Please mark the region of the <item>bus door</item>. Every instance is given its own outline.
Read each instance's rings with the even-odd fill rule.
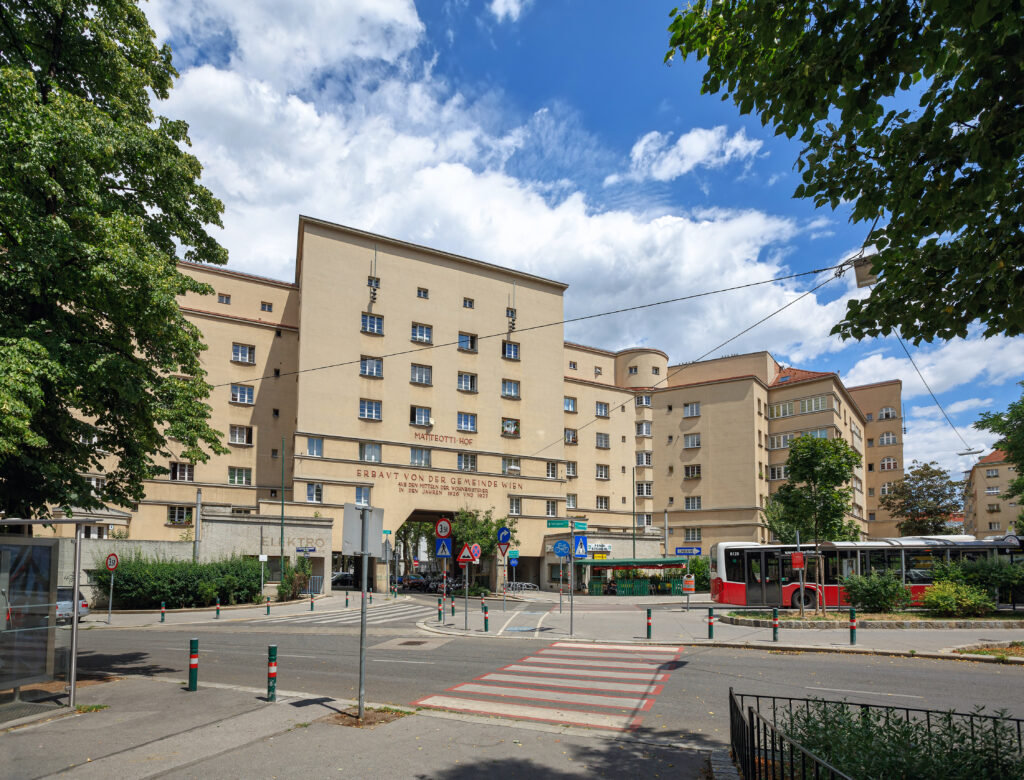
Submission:
[[[780,577],[781,571],[780,561],[777,553],[773,551],[755,551],[745,552],[745,562],[747,605],[759,605],[776,606],[781,603],[781,594]]]

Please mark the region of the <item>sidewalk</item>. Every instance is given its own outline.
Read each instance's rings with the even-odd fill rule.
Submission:
[[[0,733],[0,780],[60,776],[88,780],[126,780],[156,776],[176,778],[383,777],[476,778],[566,777],[701,777],[709,751],[705,748],[683,750],[669,743],[683,735],[650,735],[605,735],[558,727],[540,727],[443,712],[423,712],[361,730],[324,721],[352,704],[314,695],[278,691],[278,703],[268,704],[257,691],[200,684],[200,690],[189,693],[174,679],[134,677],[81,689],[79,700],[82,705],[107,705],[100,711],[63,717]]]

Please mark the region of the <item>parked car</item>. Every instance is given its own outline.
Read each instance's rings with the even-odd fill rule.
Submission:
[[[57,591],[56,612],[56,619],[58,623],[69,622],[73,619],[73,607],[74,589],[71,587],[59,587]],[[86,600],[80,594],[79,615],[79,622],[84,617],[90,613],[89,606]]]
[[[427,581],[424,576],[417,574],[408,574],[403,577],[402,586],[408,590],[423,591],[426,589]]]
[[[333,588],[337,589],[354,588],[355,586],[354,575],[349,572],[337,572],[332,577],[331,584]]]

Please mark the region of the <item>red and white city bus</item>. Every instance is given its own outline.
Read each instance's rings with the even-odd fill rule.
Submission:
[[[801,544],[806,563],[804,597],[805,606],[813,606],[822,597],[827,606],[846,606],[845,595],[838,582],[839,577],[885,570],[893,571],[910,587],[915,604],[932,581],[932,569],[937,561],[956,561],[998,557],[1011,562],[1024,561],[1024,537],[1009,536],[979,540],[967,535],[892,538],[858,542],[825,542],[820,545],[825,567],[823,593],[816,587],[814,544]],[[714,602],[738,605],[799,607],[799,572],[792,567],[792,554],[797,551],[796,545],[772,545],[743,542],[723,542],[711,546],[711,595]]]

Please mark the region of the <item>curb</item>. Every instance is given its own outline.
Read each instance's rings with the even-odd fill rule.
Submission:
[[[165,609],[166,614],[213,612],[218,608],[214,605],[209,607],[181,608]],[[264,609],[265,603],[250,603],[248,604],[221,605],[219,610],[224,611],[244,609]],[[112,615],[129,615],[134,614],[159,615],[162,610],[158,609],[134,610],[112,610]],[[284,602],[272,601],[271,605],[284,606],[308,603],[308,597]],[[327,594],[313,596],[315,601],[331,597]]]
[[[947,630],[978,629],[1024,629],[1024,620],[992,620],[974,621],[952,620],[890,621],[869,620],[858,616],[857,629],[924,629]],[[825,621],[792,620],[780,621],[780,628],[806,630],[810,629],[825,630],[843,629],[847,627],[847,618],[843,617],[832,625]],[[722,615],[716,617],[719,623],[749,627],[772,628],[772,619],[739,617],[735,616]]]

